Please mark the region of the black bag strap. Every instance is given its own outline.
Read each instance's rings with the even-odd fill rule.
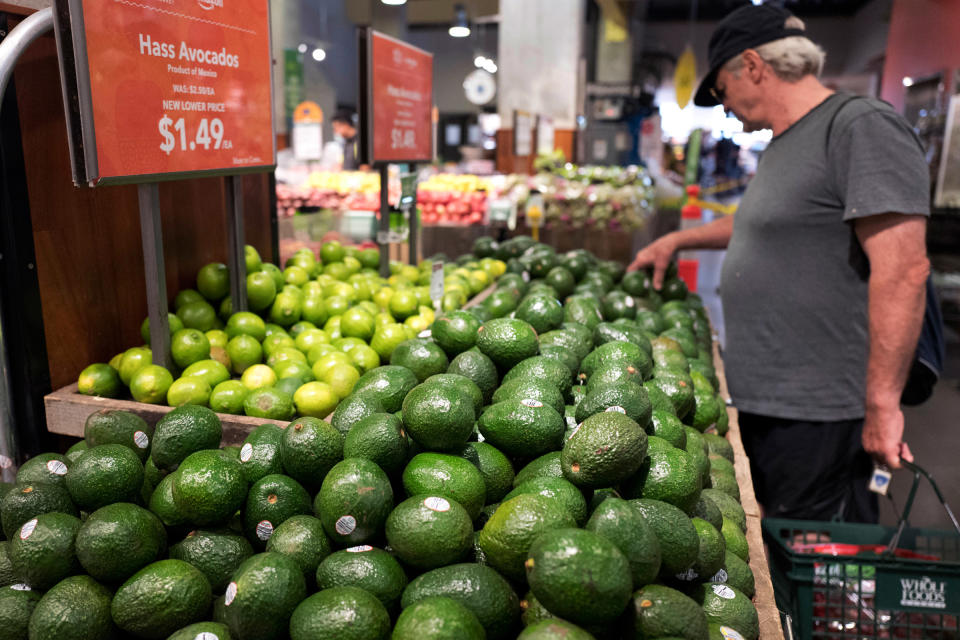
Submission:
[[[843,108],[845,106],[852,101],[862,99],[862,97],[857,95],[843,95],[840,103],[835,109],[828,123],[825,138],[825,149],[829,150],[829,145],[832,131],[835,121],[839,113]]]

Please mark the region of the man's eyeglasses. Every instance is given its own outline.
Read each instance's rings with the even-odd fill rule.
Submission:
[[[721,88],[715,86],[710,88],[710,93],[719,104],[723,104],[725,97],[725,88]]]

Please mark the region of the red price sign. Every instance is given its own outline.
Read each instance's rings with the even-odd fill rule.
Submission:
[[[367,62],[368,102],[364,107],[367,126],[367,139],[372,163],[431,161],[433,156],[432,91],[433,56],[425,51],[372,30],[367,35]]]
[[[59,0],[68,4],[70,26],[59,28],[74,61],[76,92],[72,127],[76,180],[94,183],[144,182],[170,176],[200,173],[232,174],[268,168],[276,163],[272,116],[269,11],[268,0]]]

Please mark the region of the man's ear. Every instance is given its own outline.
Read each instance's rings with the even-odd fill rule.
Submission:
[[[756,50],[752,49],[748,49],[743,52],[742,57],[744,64],[744,70],[753,83],[759,83],[763,73],[765,63]]]

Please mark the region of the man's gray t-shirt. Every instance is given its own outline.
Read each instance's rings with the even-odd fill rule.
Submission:
[[[884,102],[834,94],[773,140],[766,149],[734,217],[733,233],[723,266],[721,288],[726,334],[725,364],[731,394],[738,410],[780,418],[817,421],[852,420],[864,416],[866,366],[868,354],[867,281],[870,265],[854,233],[854,219],[888,212],[929,215],[929,179],[927,166],[917,138],[905,121]]]

